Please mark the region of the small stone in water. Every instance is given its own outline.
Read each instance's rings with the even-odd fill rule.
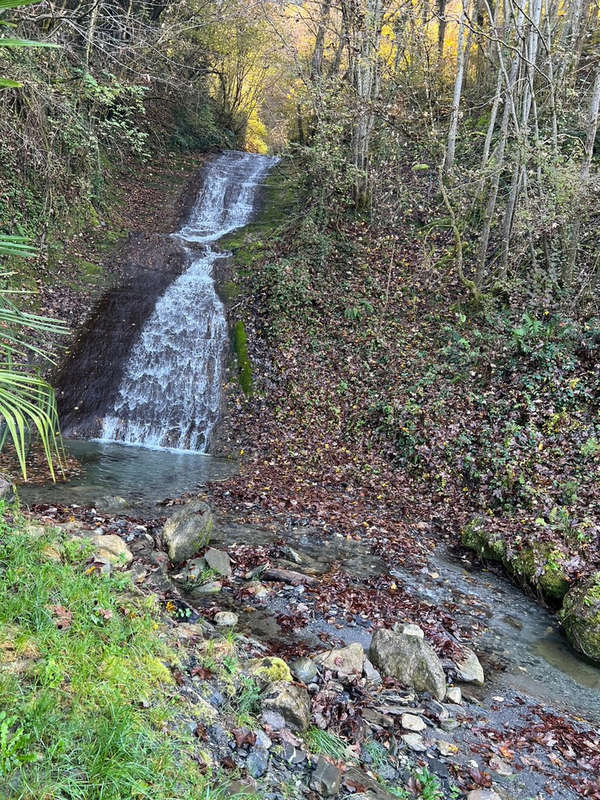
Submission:
[[[205,554],[204,558],[209,567],[222,576],[228,577],[232,574],[231,565],[231,561],[229,555],[225,552],[211,547]]]
[[[212,581],[195,588],[190,594],[193,596],[197,594],[215,594],[221,592],[222,585],[220,581]]]
[[[458,726],[457,720],[453,718],[442,720],[440,722],[440,728],[445,731],[448,732],[455,730]]]
[[[222,627],[234,627],[238,621],[238,617],[235,613],[231,612],[223,611],[225,612],[219,612],[215,615],[214,620],[216,625]]]
[[[291,665],[292,672],[297,679],[307,684],[311,683],[317,675],[318,670],[317,666],[312,659],[306,657],[302,657],[295,660]]]

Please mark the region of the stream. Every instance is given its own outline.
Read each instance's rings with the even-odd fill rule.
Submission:
[[[23,487],[20,498],[26,503],[89,505],[124,515],[162,516],[156,502],[196,490],[207,482],[226,478],[236,470],[236,464],[207,455],[221,408],[221,379],[228,334],[225,310],[215,290],[214,267],[223,254],[214,244],[225,234],[250,222],[260,185],[277,159],[240,153],[225,153],[212,160],[205,170],[204,182],[186,222],[164,247],[171,254],[173,246],[185,267],[147,284],[153,306],[134,324],[130,312],[117,301],[125,297],[132,309],[145,288],[143,272],[134,290],[115,294],[108,305],[114,315],[103,323],[108,336],[90,336],[79,345],[73,357],[73,381],[61,404],[66,418],[67,447],[83,466],[82,474],[59,486]],[[419,598],[438,605],[457,603],[465,622],[485,628],[476,645],[489,678],[480,693],[518,692],[600,724],[600,669],[583,661],[569,648],[552,616],[503,577],[463,564],[440,547],[425,571],[415,574],[398,565],[391,573]],[[214,545],[226,548],[237,543],[261,546],[283,535],[314,573],[326,572],[335,561],[357,578],[388,570],[386,565],[370,553],[364,544],[328,537],[310,529],[290,529],[277,534],[243,526],[219,525]],[[288,636],[277,625],[277,616],[294,608],[302,599],[296,587],[271,600],[263,609],[246,614],[225,591],[218,600],[239,612],[241,626],[264,640]],[[372,631],[360,621],[334,626],[315,616],[306,630],[295,633],[296,639],[317,648],[319,632],[368,645]],[[122,345],[116,361],[107,349],[115,336]]]

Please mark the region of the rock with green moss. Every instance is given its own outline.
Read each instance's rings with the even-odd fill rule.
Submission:
[[[561,601],[569,589],[570,584],[564,561],[564,556],[560,550],[547,543],[535,543],[531,546],[524,547],[510,555],[505,562],[507,567],[512,574],[522,579],[539,590],[549,600]]]
[[[264,657],[256,660],[252,662],[249,668],[249,673],[257,678],[264,683],[270,683],[283,681],[288,682],[292,682],[293,678],[289,666],[281,658],[275,657]]]
[[[208,544],[213,528],[213,519],[211,511],[208,505],[202,501],[193,500],[183,506],[168,519],[163,528],[162,535],[168,550],[169,557],[172,562],[179,563],[192,557],[202,547]]]
[[[506,547],[502,538],[495,532],[486,527],[485,520],[479,518],[475,518],[468,523],[463,530],[461,536],[462,544],[467,547],[473,550],[482,558],[495,561],[503,561],[506,554]]]
[[[589,658],[600,663],[600,572],[596,572],[594,575],[572,587],[565,596],[562,609],[559,615],[566,635],[573,647]]]

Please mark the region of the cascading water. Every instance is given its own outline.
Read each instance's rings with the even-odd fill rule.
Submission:
[[[278,159],[235,152],[220,155],[208,167],[203,188],[188,221],[175,236],[193,246],[188,249],[190,266],[160,297],[130,352],[113,406],[104,415],[100,439],[154,447],[206,451],[219,413],[223,353],[227,336],[224,308],[216,293],[212,275],[215,262],[224,254],[210,245],[226,234],[248,223],[251,217],[260,183]]]

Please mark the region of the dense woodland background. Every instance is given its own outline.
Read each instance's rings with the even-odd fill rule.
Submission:
[[[453,511],[453,525],[482,550],[480,515],[499,556],[526,581],[538,586],[549,573],[553,584],[540,590],[559,600],[571,580],[598,567],[597,482],[599,465],[598,374],[599,177],[600,19],[598,3],[591,0],[517,2],[344,0],[300,4],[223,2],[135,3],[24,3],[2,0],[0,127],[0,215],[2,230],[21,249],[36,245],[37,261],[9,260],[12,284],[34,290],[29,302],[65,268],[56,244],[67,231],[86,240],[104,223],[118,173],[163,163],[166,155],[241,148],[284,156],[271,185],[271,211],[239,274],[236,290],[248,293],[237,305],[248,329],[251,356],[259,359],[249,412],[274,435],[261,437],[291,470],[315,468],[305,490],[318,483],[371,485],[379,502],[393,507],[408,488]],[[278,366],[277,392],[260,369],[265,346]],[[278,467],[282,495],[303,490]],[[541,561],[523,550],[524,542],[543,543]],[[273,488],[265,503],[286,502]]]
[[[587,303],[594,293],[598,266],[595,245],[597,177],[593,165],[600,93],[598,4],[589,0],[550,2],[390,2],[386,0],[292,4],[220,2],[138,3],[19,3],[20,8],[1,11],[7,33],[58,47],[53,49],[2,47],[0,69],[9,82],[0,95],[2,187],[0,217],[6,233],[28,233],[44,243],[54,222],[74,213],[94,215],[94,207],[102,203],[111,168],[132,156],[146,158],[166,148],[232,148],[295,150],[311,216],[321,227],[350,206],[369,210],[380,222],[399,223],[409,201],[418,199],[412,189],[407,197],[407,168],[420,173],[419,194],[433,195],[441,210],[428,220],[433,242],[440,229],[452,232],[446,262],[476,300],[482,291],[507,289],[507,281],[520,277],[537,297],[560,295],[573,309]]]
[[[600,5],[598,0],[313,0],[296,4],[263,0],[61,0],[0,0],[0,418],[0,468],[44,482],[48,463],[64,467],[52,379],[70,341],[60,317],[76,328],[105,289],[121,285],[120,259],[127,245],[176,230],[176,197],[210,152],[233,148],[282,156],[267,180],[257,221],[221,242],[232,254],[229,276],[219,282],[233,336],[220,449],[240,463],[240,475],[204,488],[217,517],[276,532],[279,554],[291,529],[359,545],[385,563],[387,572],[358,576],[333,563],[301,597],[329,621],[331,610],[389,627],[399,620],[417,621],[441,656],[465,621],[476,639],[480,631],[454,602],[424,603],[393,572],[398,565],[429,582],[441,577],[425,568],[440,542],[465,564],[495,561],[559,617],[572,648],[600,664],[600,135]],[[0,500],[0,795],[19,799],[128,800],[133,797],[190,800],[231,797],[231,747],[212,751],[198,707],[190,723],[183,691],[214,681],[228,702],[211,713],[221,721],[231,712],[238,749],[246,746],[260,708],[260,685],[242,668],[235,633],[183,643],[181,617],[191,612],[151,580],[166,577],[167,554],[153,549],[146,590],[133,593],[126,573],[105,574],[80,536],[80,524],[138,541],[137,519],[98,517],[96,509],[37,507],[60,532],[45,529]],[[545,746],[551,774],[582,797],[600,798],[597,733],[538,707],[535,725],[519,698],[499,719],[502,731],[481,734],[506,760],[531,751],[522,774],[543,770],[536,748]],[[363,740],[344,739],[363,710],[353,686],[348,703],[318,706],[335,736],[313,727],[320,749],[337,760],[359,754]],[[397,797],[443,798],[440,784],[423,768],[394,789]],[[454,798],[493,782],[470,762],[445,795]],[[267,550],[244,544],[233,550],[237,573],[257,575]],[[281,630],[290,631],[303,620],[284,615]],[[393,751],[384,730],[380,755]],[[159,543],[162,520],[148,527]]]

